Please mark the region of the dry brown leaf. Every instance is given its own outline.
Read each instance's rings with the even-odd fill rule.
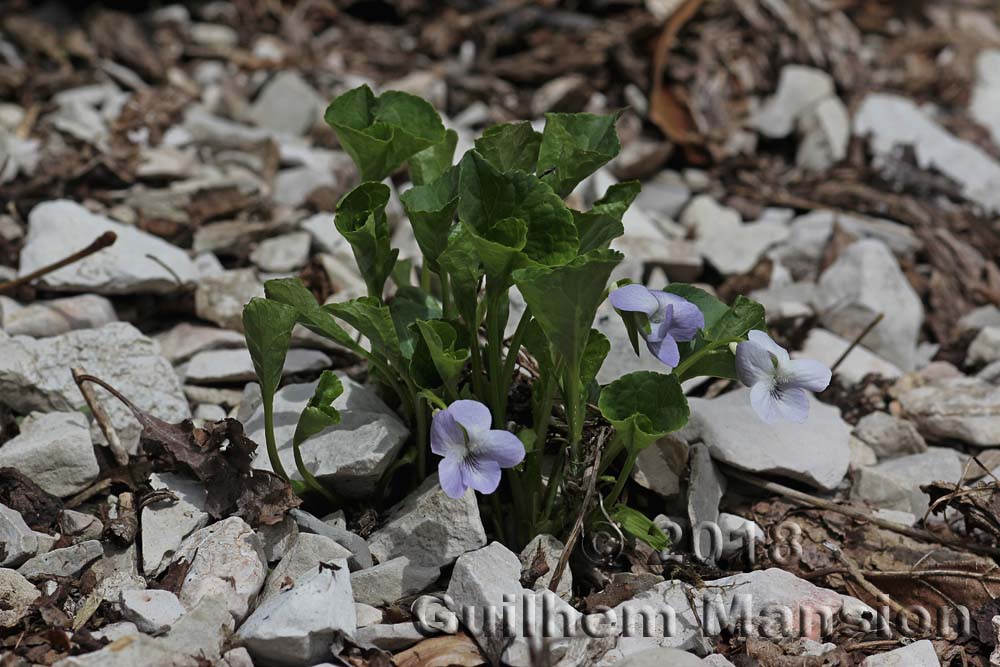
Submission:
[[[674,90],[664,85],[664,78],[668,56],[681,30],[687,22],[693,18],[703,3],[703,0],[686,0],[666,22],[655,46],[653,57],[649,117],[670,140],[682,145],[687,146],[701,142],[689,110]]]
[[[486,662],[474,641],[463,633],[459,634],[428,639],[394,656],[394,661],[398,667],[478,667]]]

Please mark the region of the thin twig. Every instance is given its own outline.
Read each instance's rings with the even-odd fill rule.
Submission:
[[[88,246],[52,264],[43,267],[31,273],[4,283],[0,283],[0,293],[4,293],[31,282],[42,276],[79,261],[112,245],[116,242],[117,236],[113,231],[107,231],[97,238]]]
[[[581,534],[585,518],[596,488],[596,483],[599,476],[600,463],[608,431],[607,429],[602,429],[597,439],[593,460],[594,461],[586,492],[580,512],[566,540],[564,548],[549,584],[549,590],[555,592],[568,564],[570,556]]]
[[[848,347],[834,363],[831,368],[831,372],[836,372],[837,368],[842,364],[849,355],[871,331],[876,326],[881,322],[885,315],[884,312],[880,312],[854,339]]]
[[[123,446],[119,437],[111,422],[110,417],[96,396],[92,387],[86,383],[86,376],[84,370],[77,368],[72,368],[71,373],[82,395],[102,432],[117,463],[122,466],[128,465],[129,459],[128,453]]]
[[[827,545],[837,559],[841,562],[852,579],[864,590],[870,595],[881,603],[889,606],[893,611],[907,619],[910,624],[919,625],[919,620],[904,607],[869,581],[856,562],[852,559],[837,546]]]
[[[759,488],[816,508],[832,511],[861,520],[869,522],[879,527],[925,542],[940,544],[987,555],[1000,555],[1000,549],[972,543],[968,540],[956,539],[938,535],[928,531],[886,520],[851,506],[838,504],[770,481],[764,480],[722,463],[726,475],[745,482]]]

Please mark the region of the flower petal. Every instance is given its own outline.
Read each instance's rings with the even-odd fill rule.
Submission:
[[[763,423],[772,424],[778,420],[779,414],[778,402],[771,390],[773,385],[769,382],[759,382],[754,384],[750,391],[750,400],[751,406]]]
[[[455,401],[449,405],[446,411],[452,415],[456,421],[468,431],[470,435],[490,429],[492,422],[491,412],[482,402],[464,399]]]
[[[494,461],[502,468],[509,468],[517,465],[524,459],[525,453],[524,445],[518,437],[509,431],[496,429],[487,431],[478,435],[475,443],[474,454],[477,461],[484,460]]]
[[[655,342],[650,341],[647,344],[650,350],[662,363],[671,368],[676,367],[680,361],[680,355],[677,343],[669,333],[661,341]]]
[[[614,290],[610,294],[609,299],[612,305],[618,310],[636,312],[642,312],[649,316],[653,315],[659,307],[658,301],[650,290],[640,284],[629,284]]]
[[[461,464],[462,480],[464,484],[484,494],[492,494],[499,485],[501,477],[501,467],[496,461],[488,460],[478,460],[474,462],[468,460]]]
[[[798,359],[790,362],[786,367],[788,371],[788,385],[798,387],[814,392],[821,392],[827,388],[831,380],[831,370],[821,363],[810,359]]]
[[[704,328],[705,323],[704,316],[699,308],[693,304],[687,302],[674,305],[674,314],[670,330],[673,337],[679,341],[689,341],[694,339],[700,329]]]
[[[744,341],[737,345],[735,357],[737,377],[746,386],[754,386],[759,383],[772,380],[776,371],[773,358],[766,348],[752,341]]]
[[[451,498],[456,499],[463,497],[467,489],[467,485],[463,479],[462,466],[463,468],[462,459],[455,457],[446,457],[439,463],[438,472],[440,486],[447,496]]]
[[[657,343],[670,334],[671,325],[673,320],[673,305],[668,305],[662,313],[662,319],[657,321],[650,321],[651,329],[648,334],[644,334],[644,337],[648,343]]]
[[[440,456],[453,456],[461,458],[467,454],[466,433],[449,409],[437,412],[433,417],[431,428],[431,451]]]
[[[780,415],[786,420],[797,423],[802,423],[806,421],[809,411],[809,401],[807,392],[804,389],[796,387],[784,387],[778,392],[777,408]]]
[[[703,312],[694,304],[675,294],[654,290],[653,295],[657,300],[661,309],[666,310],[668,306],[672,306],[672,317],[669,323],[669,331],[676,341],[690,341],[695,337],[699,329],[703,328],[705,324]]]
[[[758,330],[751,330],[748,334],[748,339],[753,342],[763,347],[770,352],[775,355],[779,362],[787,362],[790,358],[788,352],[774,341],[766,332]]]

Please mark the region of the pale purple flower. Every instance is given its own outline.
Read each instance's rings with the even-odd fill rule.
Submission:
[[[438,467],[440,486],[450,498],[461,498],[470,487],[484,494],[489,494],[497,490],[501,477],[501,468],[510,468],[520,463],[526,454],[523,444],[514,434],[504,430],[491,429],[492,419],[489,409],[481,403],[473,400],[456,400],[447,409],[437,412],[433,417],[431,429],[431,451],[443,458]]]
[[[644,313],[648,319],[652,331],[643,334],[650,352],[668,367],[673,368],[679,364],[680,355],[677,343],[693,340],[705,323],[703,314],[697,306],[680,296],[667,292],[650,290],[642,285],[629,284],[612,291],[609,298],[613,306],[620,311],[639,312]]]
[[[751,405],[762,421],[769,424],[775,422],[779,417],[797,423],[804,422],[808,416],[809,402],[807,391],[822,392],[830,383],[832,371],[818,361],[803,359],[792,360],[787,351],[776,343],[764,331],[754,330],[749,332],[749,340],[738,344],[736,350],[736,369],[739,380],[751,389],[750,396]]]

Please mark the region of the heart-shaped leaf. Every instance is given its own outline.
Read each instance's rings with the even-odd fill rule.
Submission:
[[[484,274],[476,244],[468,226],[460,223],[454,227],[449,235],[446,247],[439,259],[440,265],[449,275],[455,303],[463,319],[471,326],[478,326],[477,309],[477,296],[481,279]]]
[[[531,267],[514,271],[513,278],[531,311],[554,350],[558,350],[569,366],[578,370],[589,337],[592,324],[612,270],[624,258],[620,253],[610,250],[596,250],[580,256],[565,265],[552,267]]]
[[[369,340],[373,350],[402,367],[403,359],[400,349],[400,342],[395,329],[389,308],[373,297],[361,297],[349,301],[324,305],[323,309],[348,323]]]
[[[439,178],[452,167],[454,159],[454,152],[457,145],[458,135],[455,130],[448,129],[442,141],[427,148],[412,156],[408,162],[411,179],[415,187],[431,183]]]
[[[438,114],[431,105],[419,97],[398,91],[388,91],[377,97],[366,84],[339,96],[329,105],[325,113],[325,120],[332,127],[345,151],[352,157],[360,172],[363,181],[380,181],[386,178],[408,158],[445,140],[445,129]]]
[[[572,211],[580,242],[580,253],[600,248],[607,248],[613,240],[624,233],[623,216],[642,188],[636,180],[611,185],[602,199],[595,203],[591,211],[585,212]]]
[[[419,335],[415,351],[410,363],[411,375],[418,386],[431,390],[446,386],[453,394],[457,395],[457,383],[469,358],[469,351],[462,341],[459,330],[449,321],[439,320],[417,321],[412,325]]]
[[[300,415],[293,438],[293,445],[297,447],[309,438],[331,426],[339,424],[341,419],[340,413],[332,404],[343,392],[343,386],[339,377],[333,371],[323,371],[320,377],[315,390],[306,407]]]
[[[417,338],[410,325],[419,320],[427,320],[441,318],[441,305],[436,298],[417,287],[408,286],[400,288],[389,305],[389,309],[400,344],[400,350],[403,356],[408,359],[412,357]]]
[[[475,150],[501,172],[517,170],[532,174],[535,170],[541,143],[541,134],[532,129],[531,122],[520,122],[499,124],[487,128],[481,137],[475,141]]]
[[[459,191],[460,197],[458,211],[460,220],[481,236],[500,221],[513,218],[525,221],[526,232],[523,254],[538,264],[553,265],[565,263],[577,255],[579,242],[572,215],[561,199],[547,186],[532,175],[520,171],[500,172],[475,151],[469,151],[460,163]]]
[[[638,451],[650,445],[666,434],[682,428],[687,422],[689,415],[689,408],[679,381],[676,376],[648,371],[637,371],[623,376],[602,389],[598,405],[603,416],[614,426],[617,436],[622,437],[628,451]]]
[[[399,250],[390,248],[390,232],[385,209],[390,197],[389,187],[381,183],[365,182],[346,194],[338,205],[335,217],[335,227],[351,245],[360,272],[366,282],[370,296],[380,298],[386,280],[391,273]]]
[[[567,197],[578,184],[616,156],[621,149],[615,126],[619,114],[609,115],[598,115],[586,113],[547,113],[536,170],[560,197]]]
[[[271,279],[265,283],[265,294],[268,300],[274,301],[294,308],[297,312],[298,322],[314,333],[327,338],[349,349],[356,349],[356,344],[353,338],[338,324],[330,313],[322,308],[313,295],[298,278]]]
[[[413,228],[414,236],[424,259],[432,270],[438,271],[438,259],[445,250],[458,206],[458,169],[454,167],[445,172],[441,177],[427,185],[416,186],[402,193],[400,199]]]
[[[243,309],[243,321],[247,345],[261,388],[261,395],[272,400],[281,380],[283,368],[291,337],[291,333],[298,319],[298,311],[294,308],[268,299],[254,298]]]

